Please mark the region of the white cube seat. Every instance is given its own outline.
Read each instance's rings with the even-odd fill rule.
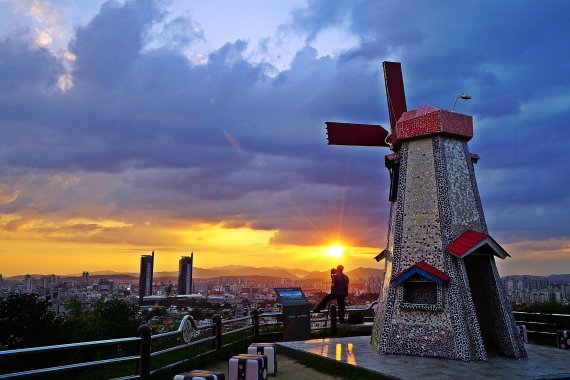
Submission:
[[[229,367],[228,376],[229,380],[267,380],[268,375],[267,368],[267,364],[268,360],[266,355],[242,354],[240,355],[236,355],[229,359]]]
[[[225,380],[225,376],[224,373],[204,370],[195,370],[188,372],[179,374],[174,376],[173,380]]]
[[[275,344],[271,343],[252,343],[248,348],[248,354],[252,354],[263,355],[267,356],[268,361],[267,366],[267,370],[269,375],[275,375],[277,371],[277,364],[276,349]]]

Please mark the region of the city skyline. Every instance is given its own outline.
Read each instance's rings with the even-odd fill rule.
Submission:
[[[402,62],[409,109],[428,104],[450,109],[458,95],[466,92],[472,100],[458,100],[454,110],[474,116],[474,136],[468,145],[481,159],[474,168],[490,232],[512,257],[499,264],[500,275],[570,273],[570,198],[566,163],[570,154],[570,69],[568,63],[570,26],[564,18],[570,8],[565,2],[501,4],[421,4],[405,1],[338,1],[245,2],[217,1],[89,1],[0,1],[0,115],[0,175],[0,272],[5,276],[29,273],[76,273],[106,270],[137,273],[141,254],[157,251],[154,271],[175,271],[179,257],[192,251],[201,253],[194,264],[203,269],[232,264],[263,266],[269,261],[285,267],[325,270],[341,263],[348,269],[359,267],[383,268],[372,259],[385,248],[389,205],[389,175],[380,152],[372,147],[327,147],[324,122],[334,120],[389,125],[380,63],[385,60]]]

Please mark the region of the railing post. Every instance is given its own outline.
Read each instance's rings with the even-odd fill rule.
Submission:
[[[217,314],[215,315],[214,315],[212,320],[214,325],[214,329],[215,339],[214,343],[215,347],[216,350],[220,350],[222,347],[222,319],[221,315]]]
[[[144,324],[139,327],[137,331],[141,335],[140,354],[140,359],[139,374],[142,379],[150,379],[150,370],[151,348],[151,328],[146,324]]]
[[[259,342],[260,329],[259,328],[260,320],[260,316],[259,318],[260,312],[257,308],[253,310],[253,315],[252,319],[253,319],[254,340],[255,342]]]
[[[337,309],[336,305],[331,305],[330,309],[331,325],[331,334],[333,335],[337,335]]]

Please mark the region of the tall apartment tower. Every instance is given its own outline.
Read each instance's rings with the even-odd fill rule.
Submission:
[[[140,274],[139,281],[139,303],[142,303],[143,297],[148,296],[152,294],[153,273],[154,261],[154,250],[151,255],[142,255],[141,258]]]
[[[193,251],[190,256],[182,256],[179,262],[178,292],[179,295],[192,294],[193,290]]]

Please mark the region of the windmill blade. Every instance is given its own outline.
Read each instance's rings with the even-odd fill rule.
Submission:
[[[403,80],[401,67],[401,63],[384,61],[383,66],[384,75],[387,99],[389,116],[390,118],[391,129],[394,130],[396,126],[396,123],[403,113],[407,111]]]
[[[345,145],[368,146],[388,146],[385,141],[385,140],[389,132],[380,125],[362,124],[348,123],[330,122],[326,122],[329,145]]]

